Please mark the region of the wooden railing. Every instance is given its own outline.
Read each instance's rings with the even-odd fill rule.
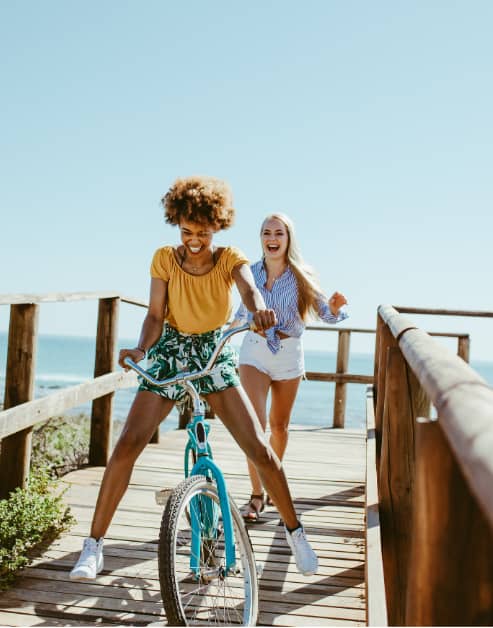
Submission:
[[[375,334],[375,329],[347,328],[340,328],[318,325],[308,325],[306,329],[310,331],[315,331],[334,332],[338,334],[338,339],[336,359],[336,373],[324,372],[306,371],[306,380],[330,382],[335,382],[333,417],[333,428],[343,428],[345,424],[345,418],[347,391],[347,383],[353,383],[369,385],[373,383],[373,376],[364,374],[352,374],[348,373],[349,360],[350,354],[350,339],[352,333]]]
[[[137,382],[134,373],[115,372],[115,359],[120,301],[147,309],[147,303],[123,296],[113,291],[100,292],[0,295],[0,305],[10,305],[10,315],[4,403],[4,408],[0,415],[0,498],[6,497],[15,487],[24,486],[29,472],[32,429],[34,425],[82,404],[92,401],[89,452],[89,465],[105,465],[110,455],[112,432],[112,417],[114,392],[119,389],[135,386]],[[39,307],[44,303],[81,301],[99,300],[94,373],[94,379],[62,390],[39,399],[33,400],[37,342]],[[307,372],[307,380],[335,382],[333,427],[344,427],[347,383],[369,384],[373,382],[373,376],[348,373],[350,338],[351,333],[374,333],[374,330],[309,326],[311,330],[338,331],[338,346],[335,373]],[[160,430],[156,430],[151,442],[158,442]]]
[[[111,444],[113,398],[115,390],[136,385],[136,378],[132,373],[114,372],[115,364],[119,302],[124,301],[139,305],[145,305],[133,299],[128,299],[115,292],[86,292],[82,293],[58,293],[42,295],[0,295],[0,305],[10,305],[10,315],[4,401],[4,409],[0,414],[0,498],[5,498],[15,487],[24,486],[29,472],[32,428],[37,423],[48,419],[54,415],[92,400],[91,426],[89,452],[89,463],[93,465],[105,465],[109,457]],[[94,379],[33,401],[39,308],[41,303],[89,300],[99,300],[94,373]]]
[[[120,301],[147,309],[147,303],[140,300],[126,297],[116,292],[101,292],[0,295],[0,305],[10,305],[10,320],[4,404],[4,410],[0,414],[0,439],[2,439],[0,455],[0,497],[5,496],[15,487],[24,485],[29,469],[32,425],[92,400],[89,463],[93,465],[105,465],[109,457],[111,444],[113,399],[115,390],[136,385],[136,378],[132,373],[114,372],[117,329]],[[33,401],[39,306],[44,303],[79,301],[84,300],[99,300],[96,340],[94,379]],[[345,422],[347,383],[374,384],[374,375],[362,374],[352,374],[348,372],[351,333],[375,334],[374,329],[336,328],[331,326],[309,325],[307,330],[338,333],[336,372],[307,372],[307,380],[335,382],[333,427],[343,428]],[[437,334],[458,338],[460,354],[467,360],[469,339],[467,334]],[[151,442],[158,442],[160,430],[156,430]]]
[[[375,358],[375,403],[376,469],[378,482],[383,561],[389,625],[493,625],[493,424],[493,390],[467,363],[439,344],[391,306],[379,306]],[[467,313],[456,311],[399,308],[421,314],[469,315],[493,317],[493,313]]]
[[[360,328],[340,328],[331,326],[309,325],[305,329],[315,331],[332,332],[338,334],[338,341],[336,359],[336,373],[307,371],[306,376],[308,380],[316,381],[335,382],[333,418],[333,428],[343,428],[345,424],[346,396],[346,384],[351,383],[370,385],[374,385],[374,376],[365,374],[354,374],[348,373],[348,369],[350,353],[350,342],[351,334],[375,334],[376,329]],[[435,332],[430,332],[430,335],[438,337],[457,338],[457,352],[465,361],[469,361],[470,341],[469,334],[465,333]]]

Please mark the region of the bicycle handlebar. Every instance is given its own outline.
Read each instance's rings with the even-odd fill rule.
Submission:
[[[174,377],[163,380],[157,380],[149,374],[129,357],[124,358],[124,363],[139,374],[143,378],[155,386],[163,388],[170,385],[177,384],[181,384],[185,382],[198,379],[208,374],[212,369],[220,352],[228,340],[235,334],[250,330],[254,331],[256,329],[255,325],[249,323],[241,326],[233,328],[224,332],[206,366],[201,371],[195,372],[184,372]]]

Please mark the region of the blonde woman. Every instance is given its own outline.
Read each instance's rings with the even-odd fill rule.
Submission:
[[[269,412],[270,444],[281,461],[287,446],[290,417],[300,382],[304,373],[304,357],[301,337],[307,320],[313,316],[329,323],[336,323],[348,317],[343,307],[347,302],[343,294],[335,291],[329,299],[323,293],[310,269],[303,260],[295,235],[293,223],[285,214],[275,213],[266,217],[262,224],[260,233],[263,257],[251,267],[256,285],[266,304],[276,314],[277,324],[271,328],[248,333],[245,337],[240,352],[240,378],[265,431],[267,422],[267,395],[271,391],[271,404]],[[262,481],[252,462],[247,460],[252,487],[252,494],[244,514],[245,521],[257,522],[266,503]],[[242,304],[236,314],[233,325],[238,325],[252,317]],[[267,495],[267,503],[272,503]]]

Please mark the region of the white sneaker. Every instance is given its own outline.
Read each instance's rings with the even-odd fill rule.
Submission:
[[[104,565],[103,552],[103,537],[98,540],[88,536],[84,541],[82,550],[78,561],[70,573],[70,580],[94,580],[98,573],[102,571]]]
[[[295,558],[297,568],[299,572],[306,576],[312,575],[316,573],[318,568],[318,559],[307,538],[303,526],[300,526],[290,533],[285,526],[286,539]]]

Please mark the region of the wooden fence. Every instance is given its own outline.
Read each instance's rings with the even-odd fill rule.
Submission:
[[[0,305],[10,305],[10,319],[4,404],[4,410],[0,414],[0,498],[7,496],[15,487],[24,485],[29,469],[32,427],[37,423],[87,402],[92,401],[89,461],[90,465],[105,465],[109,457],[111,445],[113,397],[116,390],[137,385],[135,375],[121,371],[115,372],[119,308],[120,302],[146,308],[148,304],[140,300],[127,297],[115,292],[56,293],[41,295],[0,295]],[[79,301],[84,300],[98,300],[98,311],[94,379],[33,401],[39,307],[42,303]],[[376,330],[316,325],[309,325],[308,330],[338,333],[336,372],[307,372],[307,380],[335,383],[333,419],[332,426],[338,428],[344,428],[347,390],[347,383],[368,385],[374,382],[373,375],[348,373],[351,335],[357,333],[374,334]],[[444,336],[457,337],[459,353],[468,360],[469,342],[468,334],[435,334]],[[152,442],[158,442],[159,430],[153,436]]]
[[[114,372],[115,364],[119,302],[126,299],[114,292],[80,293],[58,293],[42,295],[0,295],[0,305],[10,305],[10,315],[5,383],[4,409],[0,414],[0,498],[5,498],[15,487],[24,486],[29,472],[32,429],[35,424],[86,402],[92,401],[91,427],[89,451],[89,463],[93,465],[105,465],[110,454],[113,398],[115,389],[136,385],[136,378],[132,373]],[[89,300],[99,299],[94,375],[94,379],[33,401],[39,308],[41,303]]]
[[[379,491],[383,562],[390,625],[493,625],[493,389],[463,360],[448,351],[391,306],[379,306],[375,358],[375,403],[376,467]],[[493,317],[493,313],[466,313],[455,311],[400,308],[420,314],[475,315]],[[467,358],[466,343],[459,342],[459,354]]]
[[[119,308],[120,302],[147,308],[147,304],[141,300],[125,297],[115,291],[100,292],[0,295],[0,305],[10,305],[10,311],[4,404],[4,409],[0,413],[0,498],[5,498],[15,487],[24,486],[29,472],[32,430],[34,425],[82,404],[92,401],[89,455],[89,465],[106,465],[111,450],[113,398],[116,390],[137,385],[135,374],[115,371]],[[43,303],[80,301],[98,300],[98,312],[94,374],[93,379],[34,400],[34,388],[39,309]],[[374,333],[374,330],[309,326],[313,330],[336,331],[339,335],[335,373],[307,372],[307,379],[316,381],[335,382],[335,393],[333,427],[344,427],[347,383],[369,384],[373,382],[373,376],[348,373],[350,333]],[[157,442],[160,434],[157,430],[151,442]]]

